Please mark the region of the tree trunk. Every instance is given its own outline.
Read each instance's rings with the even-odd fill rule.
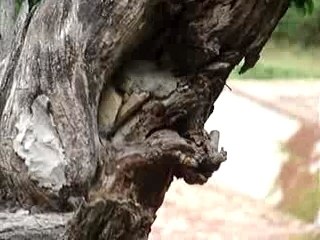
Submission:
[[[18,16],[14,18],[14,0],[6,0],[0,2],[0,31],[2,37],[0,41],[0,190],[2,205],[6,204],[6,208],[22,207],[33,212],[64,212],[76,210],[64,237],[71,239],[147,239],[153,221],[173,178],[183,178],[188,184],[204,184],[226,158],[226,151],[218,149],[219,132],[214,131],[208,135],[203,129],[203,125],[213,110],[213,105],[223,88],[230,72],[244,58],[243,72],[252,67],[259,58],[259,54],[280,19],[288,8],[288,0],[227,0],[179,1],[157,0],[59,0],[45,0],[31,9],[26,0]]]

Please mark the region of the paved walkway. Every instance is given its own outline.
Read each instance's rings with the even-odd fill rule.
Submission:
[[[208,130],[218,129],[221,134],[220,144],[228,150],[228,160],[205,186],[187,186],[183,181],[177,181],[173,183],[159,212],[150,237],[153,240],[171,239],[210,240],[221,239],[225,240],[288,239],[294,235],[308,232],[313,227],[274,210],[270,204],[277,204],[284,198],[281,189],[273,189],[274,183],[282,172],[282,167],[289,155],[281,150],[281,146],[285,145],[289,139],[299,136],[295,141],[291,140],[291,145],[297,142],[293,149],[298,149],[305,144],[312,145],[309,149],[313,151],[306,158],[312,157],[313,172],[320,166],[320,159],[316,152],[320,145],[319,117],[320,99],[320,81],[308,82],[298,81],[257,82],[251,81],[230,81],[229,86],[233,89],[232,93],[226,88],[215,105],[215,111],[208,121],[205,127]],[[300,131],[306,133],[302,126],[312,126],[307,134],[296,134]],[[275,191],[270,195],[271,189]],[[306,239],[312,239],[309,235]]]
[[[295,236],[303,235],[314,230],[314,228],[288,216],[281,214],[265,204],[236,192],[211,184],[206,185],[205,187],[187,186],[181,181],[177,181],[171,188],[167,195],[164,205],[158,212],[158,217],[153,227],[152,232],[149,238],[151,240],[285,240]],[[312,240],[307,238],[305,240]]]

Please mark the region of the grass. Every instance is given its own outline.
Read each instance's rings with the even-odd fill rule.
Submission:
[[[320,239],[320,235],[317,231],[317,233],[311,233],[301,234],[289,237],[289,240],[318,240]]]
[[[320,204],[319,174],[319,172],[315,173],[315,174],[308,171],[298,171],[301,169],[308,169],[310,164],[307,159],[297,156],[287,143],[281,143],[280,146],[281,151],[287,155],[287,161],[282,166],[281,172],[275,181],[273,189],[270,191],[269,196],[274,193],[277,188],[280,188],[282,193],[282,199],[277,205],[278,209],[308,223],[313,223],[317,217]],[[290,171],[291,175],[288,175],[288,171]],[[319,237],[314,239],[320,239]]]
[[[282,43],[283,44],[276,44],[270,41],[264,49],[262,53],[259,61],[254,68],[250,69],[245,74],[239,75],[240,66],[236,67],[236,69],[232,72],[230,77],[233,79],[301,79],[320,79],[320,68],[318,62],[320,58],[320,49],[301,49],[300,47]]]

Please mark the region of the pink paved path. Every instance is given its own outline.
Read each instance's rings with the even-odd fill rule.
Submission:
[[[231,160],[221,167],[215,178],[211,179],[208,184],[201,186],[188,186],[182,181],[175,181],[166,196],[165,202],[158,212],[158,217],[152,229],[149,239],[154,240],[170,239],[175,240],[261,240],[278,240],[293,239],[294,236],[319,230],[298,220],[283,214],[273,209],[262,200],[280,168],[283,155],[278,152],[278,141],[285,141],[298,130],[301,121],[312,123],[318,120],[320,89],[320,80],[310,83],[281,81],[273,83],[265,82],[244,82],[232,81],[228,83],[234,91],[225,90],[216,104],[216,119],[209,119],[206,129],[211,130],[216,128],[222,131],[222,143],[228,149]],[[308,235],[305,240],[311,239],[311,235]],[[221,186],[229,185],[229,189]],[[257,158],[258,154],[265,157]],[[259,148],[259,143],[264,146]],[[230,187],[237,190],[230,190]],[[258,126],[254,126],[257,122]]]

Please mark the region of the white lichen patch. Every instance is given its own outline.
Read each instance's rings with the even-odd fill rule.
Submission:
[[[48,111],[48,106],[49,100],[44,94],[36,98],[32,106],[32,113],[23,113],[16,125],[18,132],[13,144],[15,152],[24,160],[27,167],[30,178],[38,182],[39,186],[49,188],[57,192],[62,186],[66,184],[65,169],[67,163],[62,146],[57,133],[55,129],[53,121]]]

